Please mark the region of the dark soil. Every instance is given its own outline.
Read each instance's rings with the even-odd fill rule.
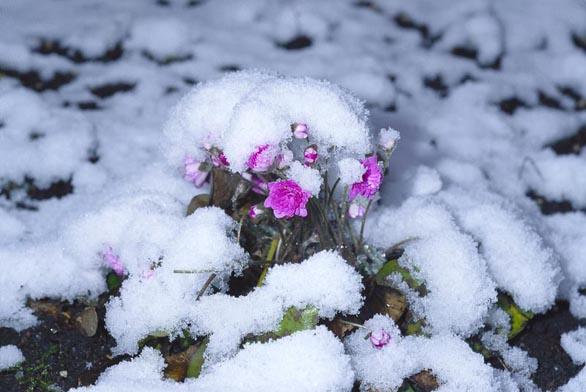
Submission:
[[[540,315],[531,320],[524,331],[514,339],[513,344],[528,352],[530,356],[536,358],[540,364],[532,379],[541,390],[555,390],[566,383],[580,371],[583,366],[574,365],[568,355],[560,345],[560,334],[574,330],[580,326],[586,325],[586,320],[577,320],[569,313],[569,306],[567,302],[558,302],[551,310],[544,315]]]
[[[38,301],[31,303],[40,322],[37,326],[18,333],[12,329],[0,328],[0,345],[13,344],[19,346],[27,360],[21,366],[9,371],[0,372],[0,391],[29,392],[48,391],[55,387],[65,390],[78,386],[91,385],[105,369],[121,361],[127,357],[112,357],[111,349],[115,344],[114,339],[108,334],[103,325],[105,296],[96,303],[92,304],[77,301],[71,304],[48,300]],[[97,332],[93,337],[85,336],[77,320],[82,311],[91,305],[95,305],[99,320]]]

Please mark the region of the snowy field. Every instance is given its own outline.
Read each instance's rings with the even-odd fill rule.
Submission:
[[[316,0],[136,0],[66,1],[0,0],[0,327],[24,331],[40,322],[26,301],[46,298],[65,300],[94,299],[108,291],[106,277],[112,269],[126,276],[119,293],[106,303],[105,326],[116,343],[112,354],[132,356],[105,371],[94,386],[80,387],[77,391],[324,391],[408,391],[402,381],[425,370],[434,375],[440,391],[539,391],[531,378],[540,364],[507,340],[517,328],[502,301],[510,301],[521,316],[547,313],[558,300],[568,301],[573,317],[586,318],[586,65],[586,2],[582,0],[380,0],[376,1]],[[305,260],[272,267],[255,290],[239,296],[231,295],[231,276],[245,274],[253,258],[231,233],[243,226],[217,208],[200,209],[185,218],[185,211],[193,196],[210,192],[210,184],[190,175],[185,156],[198,163],[221,150],[234,172],[256,171],[248,157],[263,145],[285,146],[294,157],[303,156],[307,165],[288,162],[287,176],[300,184],[305,198],[318,197],[326,168],[350,187],[371,170],[362,159],[375,150],[381,128],[401,132],[386,175],[370,209],[364,232],[366,249],[399,248],[398,272],[380,279],[405,295],[410,314],[422,329],[410,334],[387,314],[359,319],[367,295],[366,273],[333,252],[318,252]],[[161,376],[166,363],[159,352],[140,343],[147,335],[163,333],[175,338],[184,333],[201,343],[206,338],[205,362],[200,376],[179,382]],[[268,342],[251,342],[250,337],[273,331],[290,308],[316,310],[319,324]],[[564,334],[560,343],[577,366],[586,363],[586,328]],[[0,346],[0,370],[27,360],[16,346]],[[586,391],[586,370],[581,371],[558,391]],[[291,145],[307,136],[316,141],[315,157]],[[365,325],[339,334],[331,326],[341,319]],[[317,154],[330,165],[318,170],[310,165]],[[292,136],[289,126],[296,121],[308,126]],[[493,367],[484,354],[491,351],[503,366]],[[391,342],[372,340],[382,331]],[[286,216],[305,217],[303,207]],[[275,200],[270,213],[280,218]],[[184,268],[198,273],[179,274]]]

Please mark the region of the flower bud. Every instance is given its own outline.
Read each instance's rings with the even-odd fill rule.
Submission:
[[[184,160],[184,179],[194,184],[196,188],[201,187],[206,180],[208,176],[208,172],[200,169],[202,163],[188,156],[186,156]]]
[[[365,208],[361,205],[357,203],[351,203],[348,209],[348,215],[352,218],[362,217],[363,216],[365,212]]]
[[[370,337],[370,341],[374,348],[380,349],[387,345],[391,340],[392,339],[389,333],[381,329],[382,330],[378,330],[371,332]]]
[[[102,255],[103,259],[109,267],[113,270],[116,275],[121,276],[124,274],[124,267],[119,257],[113,253],[113,248],[109,247]]]
[[[317,147],[315,144],[310,146],[305,149],[304,154],[305,163],[309,165],[310,165],[316,162],[318,158],[318,154]]]
[[[296,123],[291,126],[294,137],[298,139],[306,139],[308,136],[308,131],[307,133],[308,128],[306,124],[302,123]]]
[[[221,168],[230,166],[228,161],[223,152],[219,152],[217,156],[212,154],[211,158],[212,164],[218,168]]]
[[[381,148],[387,151],[390,151],[394,149],[397,143],[400,138],[400,133],[392,128],[382,129],[379,134],[379,139],[378,143]]]
[[[264,214],[264,210],[257,205],[253,205],[250,210],[248,216],[252,219],[254,219],[260,215]]]

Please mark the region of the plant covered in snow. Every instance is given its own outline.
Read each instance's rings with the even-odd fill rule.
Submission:
[[[230,200],[228,207],[236,220],[251,219],[244,227],[275,234],[276,250],[270,261],[277,262],[302,259],[318,250],[335,249],[354,265],[364,259],[364,227],[370,207],[376,199],[391,155],[399,138],[399,133],[391,129],[381,129],[378,144],[373,143],[366,121],[367,112],[355,98],[329,83],[307,79],[289,79],[269,74],[247,72],[230,75],[221,80],[201,85],[181,102],[165,131],[170,140],[169,157],[175,165],[183,162],[184,177],[198,188],[207,180],[211,181],[213,192],[225,192]]]

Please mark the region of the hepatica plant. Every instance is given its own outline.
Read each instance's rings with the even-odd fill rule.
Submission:
[[[300,261],[318,250],[335,249],[351,264],[356,264],[364,248],[364,226],[372,203],[376,201],[392,153],[399,138],[399,132],[385,128],[377,135],[371,135],[366,123],[368,113],[357,99],[337,87],[325,82],[308,79],[287,78],[252,72],[240,72],[198,87],[179,104],[175,117],[165,129],[172,144],[167,154],[175,164],[183,162],[183,177],[198,189],[210,181],[212,190],[210,202],[223,208],[237,220],[249,237],[260,238],[267,233],[274,233],[272,262]],[[259,246],[250,253],[258,254]],[[269,256],[270,245],[263,257]]]

